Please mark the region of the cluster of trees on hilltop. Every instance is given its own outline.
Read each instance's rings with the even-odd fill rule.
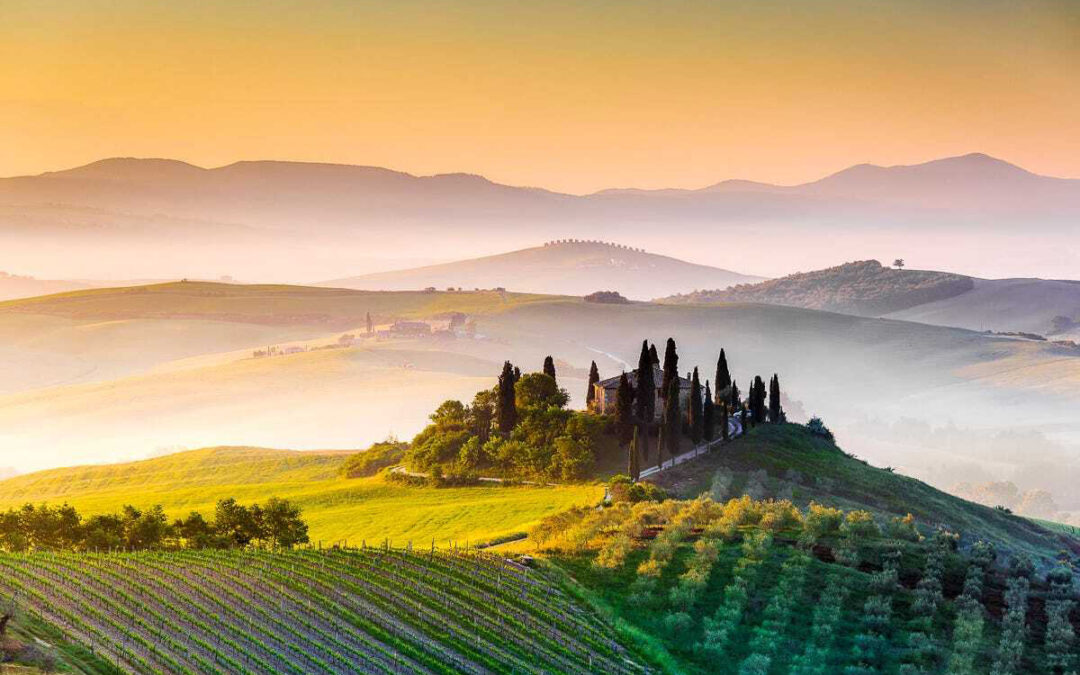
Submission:
[[[785,421],[778,376],[773,375],[767,388],[761,377],[753,378],[746,400],[731,377],[723,349],[717,362],[715,393],[708,379],[703,383],[697,368],[688,374],[690,382],[688,399],[678,369],[679,357],[674,339],[666,340],[661,382],[655,382],[654,367],[662,363],[655,345],[643,340],[635,386],[624,372],[617,389],[614,415],[595,415],[595,384],[601,380],[595,362],[591,364],[585,411],[568,410],[569,394],[559,386],[553,358],[548,355],[540,372],[524,373],[507,360],[493,388],[478,392],[470,404],[448,399],[430,417],[431,423],[413,439],[402,460],[414,471],[429,472],[438,484],[465,484],[482,475],[534,480],[574,480],[588,477],[598,462],[598,452],[615,444],[603,444],[603,436],[615,435],[628,462],[628,473],[635,481],[650,458],[651,437],[656,437],[658,463],[698,444],[727,437],[730,415],[739,415],[746,425]],[[380,455],[393,456],[396,448],[386,448]],[[661,392],[658,412],[656,390]]]
[[[478,392],[469,406],[457,400],[446,400],[430,417],[431,423],[414,438],[405,456],[405,464],[417,471],[428,471],[449,479],[465,482],[482,474],[524,479],[573,480],[587,477],[595,465],[597,449],[608,422],[598,416],[568,409],[569,394],[558,385],[553,358],[548,356],[541,372],[524,373],[507,360],[494,388]]]
[[[761,377],[757,375],[751,382],[747,398],[743,399],[737,384],[731,376],[725,351],[721,348],[715,371],[715,391],[707,378],[702,386],[699,370],[696,366],[688,375],[691,390],[685,405],[682,399],[677,346],[673,338],[668,338],[663,359],[661,383],[655,382],[654,366],[660,364],[657,348],[646,340],[642,342],[635,386],[625,372],[621,376],[615,399],[615,424],[619,438],[627,453],[627,473],[635,482],[640,476],[642,466],[650,461],[650,436],[656,435],[656,463],[660,464],[682,452],[683,440],[689,440],[691,447],[720,438],[726,441],[729,435],[729,417],[738,415],[743,426],[787,421],[781,403],[781,392],[778,374],[773,375],[767,388]],[[598,381],[594,363],[590,375],[589,402],[593,396],[593,384]],[[654,391],[659,391],[661,409],[659,422],[656,422],[656,397]]]
[[[161,505],[142,510],[130,505],[124,506],[119,513],[82,517],[74,507],[66,504],[56,507],[29,504],[0,513],[0,550],[11,552],[46,551],[85,551],[226,548],[253,546],[285,548],[309,542],[308,529],[299,507],[284,499],[271,498],[264,503],[245,506],[230,498],[217,502],[213,522],[194,510],[186,517],[169,521]]]

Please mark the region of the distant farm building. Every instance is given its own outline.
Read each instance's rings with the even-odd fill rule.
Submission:
[[[594,394],[593,411],[600,414],[615,415],[616,394],[620,381],[621,375],[600,381],[594,385]],[[654,397],[656,421],[660,419],[663,411],[663,402],[660,394],[663,381],[663,371],[659,366],[653,364],[653,379],[655,384]],[[688,410],[692,386],[691,380],[678,376],[679,388],[680,410]],[[638,382],[638,372],[636,369],[626,374],[632,389],[637,390]]]

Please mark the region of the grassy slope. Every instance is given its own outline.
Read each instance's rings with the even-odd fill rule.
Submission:
[[[386,483],[381,476],[349,480],[337,477],[337,470],[348,452],[301,452],[247,448],[210,448],[132,463],[51,470],[0,481],[0,508],[15,507],[28,501],[69,502],[85,514],[113,512],[126,503],[144,507],[159,503],[174,517],[196,509],[210,516],[217,500],[232,495],[246,504],[275,496],[292,499],[302,506],[314,541],[382,542],[386,537],[399,544],[459,541],[482,541],[503,534],[521,531],[542,517],[576,505],[598,502],[602,492],[597,486],[567,486],[554,488],[490,487],[440,489],[412,488]]]
[[[11,312],[54,315],[76,318],[113,319],[194,317],[240,322],[279,324],[322,324],[330,326],[356,326],[362,324],[368,311],[375,317],[397,316],[426,316],[448,311],[487,313],[530,302],[552,300],[551,296],[490,292],[442,293],[407,292],[370,292],[344,289],[283,285],[241,285],[206,282],[173,282],[145,286],[83,290],[0,303],[0,314]]]
[[[715,498],[723,499],[741,495],[744,490],[760,493],[752,496],[789,498],[802,506],[812,501],[847,509],[864,508],[883,516],[913,514],[919,523],[932,527],[940,524],[962,534],[966,542],[979,538],[991,541],[1004,551],[1025,551],[1046,560],[1065,547],[1080,552],[1080,540],[1067,538],[1027,519],[1005,513],[949,495],[915,479],[872,466],[846,455],[833,444],[815,437],[798,425],[758,427],[742,438],[697,461],[664,472],[654,480],[678,496],[689,497],[713,490]]]
[[[118,675],[122,672],[116,668],[109,662],[79,643],[72,641],[59,629],[35,616],[24,613],[16,617],[11,627],[11,636],[22,643],[35,643],[47,653],[54,657],[59,673],[79,673],[85,675]],[[11,671],[22,675],[31,675],[42,671],[28,666],[24,669]],[[0,665],[0,673],[6,673],[2,665]],[[43,646],[38,641],[44,642],[48,647]]]

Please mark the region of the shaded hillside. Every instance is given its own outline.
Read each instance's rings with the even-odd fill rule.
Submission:
[[[487,257],[413,269],[373,274],[324,282],[319,285],[370,290],[416,290],[428,287],[462,287],[466,289],[503,287],[516,291],[582,296],[600,290],[614,290],[629,298],[643,300],[661,294],[676,293],[704,287],[724,288],[736,284],[756,281],[761,278],[702,265],[698,265],[624,246],[603,242],[573,240],[547,243],[543,246]]]
[[[960,295],[975,287],[972,278],[948,273],[887,268],[875,260],[848,263],[827,269],[792,275],[751,285],[743,284],[724,290],[701,291],[664,298],[662,302],[683,303],[751,302],[783,305],[866,316],[877,316]]]
[[[892,318],[981,330],[1030,332],[1054,339],[1080,339],[1080,282],[1037,279],[974,279],[974,289],[964,294],[929,302],[887,314]]]
[[[803,427],[792,425],[765,425],[753,429],[745,436],[700,459],[663,472],[649,479],[685,499],[708,493],[715,499],[722,500],[748,494],[755,498],[783,498],[805,507],[810,501],[846,509],[867,509],[884,520],[910,513],[929,530],[940,526],[961,534],[966,545],[980,539],[993,542],[1003,553],[1028,553],[1048,563],[1062,547],[1080,556],[1080,540],[1051,531],[1026,518],[952,496],[915,479],[870,465],[845,453],[832,443],[814,436]]]

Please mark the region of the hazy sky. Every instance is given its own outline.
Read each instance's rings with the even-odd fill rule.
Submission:
[[[1001,0],[812,0],[723,2],[715,0],[504,1],[394,0],[187,2],[156,0],[0,0],[0,175],[40,172],[118,155],[174,157],[210,166],[256,157],[381,165],[418,173],[471,171],[505,182],[581,192],[612,186],[700,186],[731,177],[798,183],[857,162],[906,163],[975,151],[993,154],[1042,173],[1080,178],[1080,2]]]

